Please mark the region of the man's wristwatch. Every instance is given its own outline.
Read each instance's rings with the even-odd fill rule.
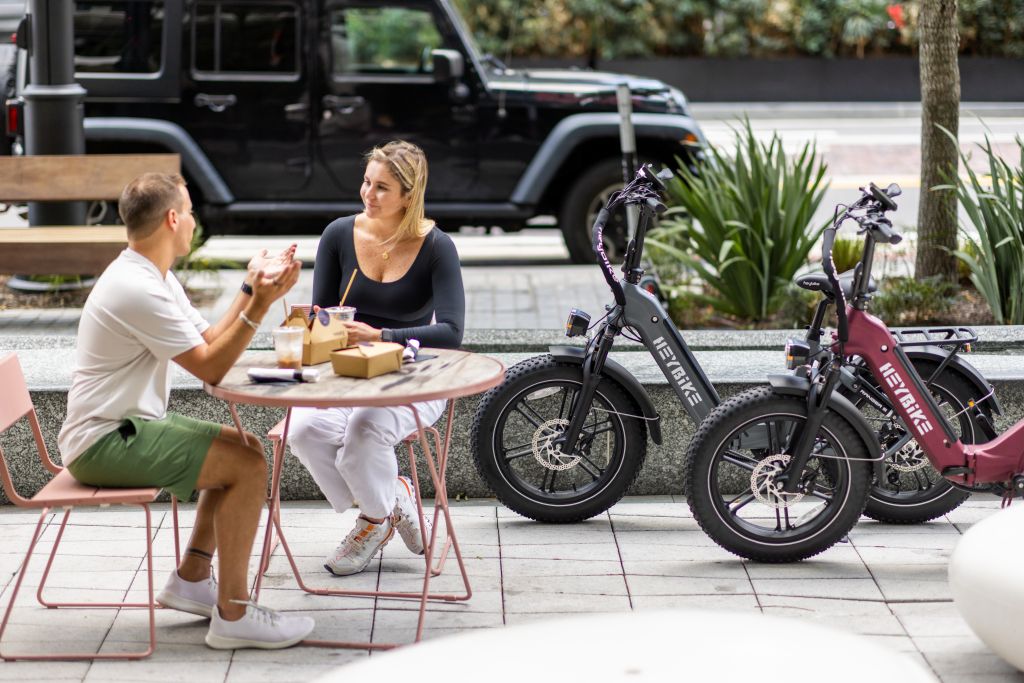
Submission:
[[[249,296],[253,296],[253,286],[243,280],[240,290],[245,294]]]
[[[394,342],[393,335],[393,330],[385,328],[381,330],[381,341],[386,342]]]

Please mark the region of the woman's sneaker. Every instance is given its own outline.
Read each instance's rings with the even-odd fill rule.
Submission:
[[[394,525],[406,546],[412,552],[421,556],[425,550],[421,532],[413,485],[409,477],[399,476],[396,491],[396,503],[392,515],[392,520]],[[428,539],[431,533],[432,525],[430,519],[424,517],[424,530]]]
[[[235,603],[247,605],[244,616],[236,621],[228,621],[222,618],[218,609],[214,609],[209,629],[205,640],[207,645],[214,649],[234,649],[245,648],[278,649],[290,647],[305,639],[316,626],[312,617],[283,614],[251,602],[234,600]]]
[[[168,608],[210,618],[217,602],[217,583],[212,572],[208,578],[195,582],[188,581],[181,578],[175,569],[169,577],[164,588],[156,598],[157,603]]]
[[[394,534],[394,527],[390,517],[378,524],[359,516],[354,528],[337,548],[334,553],[325,560],[324,567],[334,575],[341,576],[355,574],[364,571],[372,559]]]

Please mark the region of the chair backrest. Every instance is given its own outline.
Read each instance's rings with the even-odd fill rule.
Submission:
[[[33,406],[17,356],[12,353],[0,358],[0,387],[4,388],[0,403],[0,432],[5,431],[32,410]]]
[[[5,432],[21,419],[27,417],[32,431],[38,455],[45,468],[55,474],[61,470],[49,457],[20,364],[16,355],[12,353],[0,357],[0,387],[4,387],[0,398],[0,433]],[[25,503],[27,499],[19,495],[14,486],[3,448],[0,446],[0,477],[5,492],[9,500],[18,505]]]

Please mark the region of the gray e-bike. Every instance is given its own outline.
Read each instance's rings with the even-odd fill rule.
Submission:
[[[553,346],[545,353],[510,366],[504,382],[484,395],[475,414],[470,439],[476,468],[500,501],[515,512],[538,521],[564,523],[584,520],[604,512],[622,497],[641,471],[646,455],[648,434],[657,445],[663,441],[659,413],[641,383],[623,366],[608,357],[616,338],[622,335],[642,343],[655,360],[688,416],[698,425],[722,401],[659,300],[641,286],[644,239],[652,220],[666,208],[660,199],[672,171],[655,172],[648,164],[621,190],[612,194],[593,225],[595,255],[614,298],[604,317],[594,323],[586,313],[573,308],[565,327],[568,338],[588,335],[586,346]],[[938,506],[956,506],[963,500],[931,487],[905,487],[895,496],[880,464],[875,476],[880,486],[873,490],[866,514],[872,515],[872,503],[879,505],[878,515],[894,520],[893,508],[904,512],[898,521],[915,522],[935,516]],[[604,227],[612,211],[634,205],[639,211],[636,232],[627,246],[620,282],[604,248]],[[893,458],[905,457],[913,442],[899,437],[902,424],[872,383],[849,381],[853,393],[865,393],[865,401],[882,413]],[[949,378],[967,376],[974,385],[984,380],[957,356],[950,360],[942,349],[921,349],[922,362],[933,363],[930,383],[961,386]],[[825,306],[823,302],[812,326],[817,334]],[[974,426],[969,420],[963,430],[967,441]]]

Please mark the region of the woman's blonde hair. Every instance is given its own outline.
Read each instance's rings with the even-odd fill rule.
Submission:
[[[387,241],[399,242],[409,239],[422,237],[434,227],[434,221],[425,217],[424,199],[428,176],[428,168],[425,155],[420,147],[400,139],[372,149],[365,157],[366,164],[376,161],[384,164],[400,184],[403,196],[409,196],[409,203],[395,235]]]

